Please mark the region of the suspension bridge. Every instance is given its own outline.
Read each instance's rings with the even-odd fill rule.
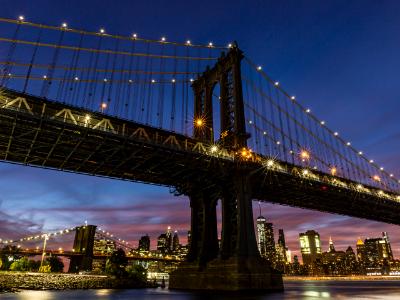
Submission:
[[[190,198],[192,236],[187,261],[171,274],[170,286],[176,288],[211,289],[282,289],[282,277],[259,257],[253,223],[252,200],[264,201],[396,224],[400,224],[400,180],[369,158],[300,103],[296,97],[285,91],[281,84],[268,76],[262,68],[246,57],[235,42],[222,46],[213,43],[197,44],[192,41],[173,42],[164,37],[154,40],[141,37],[137,34],[126,36],[112,34],[101,28],[96,32],[75,29],[64,23],[55,26],[33,23],[22,17],[16,20],[0,18],[0,88],[0,158],[6,162],[170,187],[174,195],[186,195]],[[216,205],[220,199],[222,206],[222,242],[218,244]]]
[[[52,232],[41,233],[16,239],[0,239],[0,254],[12,256],[42,256],[42,261],[47,256],[65,257],[70,259],[69,272],[92,271],[94,260],[100,260],[104,261],[112,255],[113,251],[119,248],[125,252],[127,260],[131,260],[143,262],[153,261],[162,262],[178,262],[182,260],[181,258],[170,254],[146,252],[145,254],[126,241],[105,230],[94,225],[85,224]],[[66,245],[69,241],[66,238],[73,236],[73,243],[69,249],[61,247],[55,249],[51,247],[58,244]],[[96,242],[101,245],[96,247]]]

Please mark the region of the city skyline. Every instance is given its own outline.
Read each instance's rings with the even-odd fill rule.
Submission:
[[[105,13],[98,10],[113,10],[115,15],[118,7],[106,9],[104,2],[99,4],[100,8],[91,12],[88,4],[83,5],[81,15],[72,6],[57,4],[50,15],[43,0],[40,11],[32,4],[17,1],[4,7],[4,16],[14,18],[21,14],[36,21],[45,20],[54,24],[67,21],[74,26],[96,30],[103,25],[110,31],[123,32],[134,30],[143,35],[156,38],[164,34],[175,40],[189,38],[205,42],[225,43],[237,38],[240,45],[244,45],[246,53],[297,96],[300,102],[311,107],[314,112],[358,147],[388,169],[399,175],[400,163],[396,152],[399,147],[397,82],[396,78],[399,64],[395,54],[400,47],[399,42],[393,38],[400,25],[394,12],[398,10],[398,3],[385,7],[373,2],[360,8],[355,4],[348,4],[343,1],[322,5],[316,2],[289,10],[289,18],[285,17],[285,7],[275,6],[269,16],[272,24],[270,30],[257,29],[257,23],[252,26],[225,28],[221,25],[232,17],[240,17],[241,6],[225,14],[222,21],[215,21],[212,15],[197,24],[189,20],[194,16],[175,13],[187,26],[174,27],[172,22],[170,32],[138,16],[134,23],[129,23],[129,13],[122,12],[120,20],[106,18]],[[190,212],[188,199],[175,197],[165,188],[37,169],[7,164],[0,164],[0,210],[0,237],[14,236],[16,232],[22,236],[32,232],[62,228],[67,224],[73,225],[86,220],[106,227],[133,242],[146,233],[152,236],[169,225],[181,232],[189,228]],[[263,213],[277,228],[284,228],[288,247],[293,250],[292,255],[298,254],[298,241],[294,237],[299,233],[312,228],[328,238],[320,240],[324,249],[331,234],[337,249],[344,249],[349,245],[355,245],[358,237],[377,236],[383,231],[390,232],[395,258],[400,255],[400,231],[397,226],[364,220],[262,203]],[[168,20],[164,11],[171,12],[165,5],[162,11],[151,12],[151,6],[144,8],[149,19],[161,18],[160,22]],[[261,17],[257,10],[269,11],[268,7],[260,5],[257,9],[251,9],[246,19]],[[331,10],[340,10],[345,4],[348,9],[339,16],[328,16]],[[253,202],[254,220],[258,215],[258,206]],[[212,33],[215,27],[223,27],[221,33]],[[364,11],[355,17],[352,12],[360,9]],[[297,21],[300,31],[292,29]],[[334,227],[337,235],[327,232]],[[381,42],[372,45],[372,40]],[[300,33],[301,39],[296,37]]]

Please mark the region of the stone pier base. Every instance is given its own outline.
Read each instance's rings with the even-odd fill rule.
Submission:
[[[283,286],[282,275],[276,271],[270,268],[269,264],[260,257],[242,259],[238,258],[231,258],[227,260],[216,259],[208,263],[206,267],[202,268],[193,263],[182,263],[179,268],[170,274],[169,288],[174,289],[207,290],[232,291],[240,291],[249,290],[260,291],[264,290],[279,291],[283,291]]]

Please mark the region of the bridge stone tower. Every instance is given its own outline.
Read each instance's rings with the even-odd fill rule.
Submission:
[[[214,132],[212,99],[214,90],[217,84],[219,84],[220,92],[219,98],[220,106],[220,130],[218,143],[228,149],[244,147],[249,136],[246,132],[242,89],[241,76],[241,61],[243,57],[243,53],[236,45],[225,55],[224,51],[213,68],[209,68],[198,78],[194,81],[192,86],[195,97],[194,112],[194,138],[207,141],[213,141]]]
[[[96,229],[96,225],[84,225],[86,226],[77,227],[74,240],[73,250],[76,255],[71,257],[70,261],[69,272],[74,273],[81,271],[92,271],[93,252],[94,240]]]
[[[191,214],[191,238],[187,260],[175,271],[171,273],[169,287],[178,289],[215,290],[283,290],[282,275],[271,267],[267,261],[262,259],[257,248],[252,208],[252,196],[255,188],[252,183],[252,175],[248,170],[246,161],[238,160],[233,169],[227,171],[220,182],[208,182],[206,173],[199,177],[182,188],[182,192],[190,198]],[[218,144],[231,151],[236,151],[247,146],[248,133],[246,134],[240,63],[244,55],[235,44],[226,55],[223,54],[213,68],[208,68],[192,85],[195,96],[194,138],[208,142],[213,142],[214,129],[213,122],[212,99],[214,87],[219,83],[220,87],[220,108],[221,130]],[[222,204],[222,239],[219,245],[218,238],[216,208],[219,199]]]

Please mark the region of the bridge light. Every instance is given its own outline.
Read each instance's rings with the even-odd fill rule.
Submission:
[[[100,31],[101,34],[104,34],[105,33],[105,29],[103,28],[101,28]]]
[[[103,109],[106,109],[107,107],[107,103],[103,102],[101,105],[102,110]]]
[[[325,125],[325,121],[321,121],[320,123],[321,125]]]
[[[274,165],[274,161],[271,159],[269,159],[269,161],[268,159],[266,163],[267,167],[272,167]]]
[[[156,81],[157,80],[153,79],[152,78],[151,83],[155,83]]]
[[[204,124],[203,120],[200,118],[199,118],[195,120],[195,125],[199,127],[203,126]]]
[[[378,193],[379,195],[383,195],[385,193],[381,190],[379,190]]]
[[[75,77],[74,80],[77,81],[79,80],[79,77]]]
[[[297,98],[295,96],[291,96],[291,100],[295,100]]]
[[[349,142],[346,143],[347,146],[351,146],[351,143]]]
[[[306,109],[306,113],[310,113],[312,111],[309,109],[310,108]]]
[[[308,175],[309,173],[310,172],[306,169],[302,171],[303,176],[304,175]]]
[[[47,75],[43,75],[43,79],[47,80],[45,79],[47,79]]]
[[[163,42],[167,41],[166,40],[166,37],[162,37],[161,40]]]
[[[373,177],[373,181],[374,180],[378,182],[382,181],[381,180],[379,176],[378,175],[374,175]]]
[[[213,47],[213,43],[211,42],[209,42],[208,46],[211,47]]]
[[[372,159],[368,162],[373,163],[374,163],[374,159],[373,161]]]
[[[267,132],[265,131],[264,130],[263,135],[267,135]]]
[[[230,42],[228,45],[228,48],[232,48],[232,44]]]
[[[385,169],[382,167],[380,167],[380,170],[383,171]]]
[[[187,45],[191,45],[191,41],[189,40],[187,40],[186,43]]]
[[[336,167],[332,167],[330,170],[332,176],[335,176],[337,172],[337,171]]]
[[[249,124],[253,124],[253,121],[251,120],[249,120]]]
[[[135,39],[137,38],[137,34],[135,33],[131,36]]]
[[[177,82],[176,81],[174,78],[170,81],[173,83]]]
[[[22,15],[21,15],[18,17],[19,21],[24,21],[25,19],[26,18]]]
[[[276,143],[277,145],[281,145],[279,144],[282,142],[278,141]]]
[[[67,28],[68,26],[66,22],[65,22],[64,23],[63,22],[61,26],[63,27],[61,28]]]
[[[128,82],[131,83],[134,81],[130,79],[129,78]]]
[[[334,132],[334,136],[338,136],[340,134],[338,132]]]
[[[262,69],[261,65],[260,67],[259,65],[257,68],[258,71],[261,71]]]
[[[279,86],[279,82],[277,80],[274,84],[275,86]]]
[[[211,153],[216,153],[218,150],[218,146],[216,145],[212,145],[210,148]]]
[[[397,196],[396,199],[400,201],[400,196]]]
[[[395,175],[391,174],[390,173],[390,177],[393,177]]]
[[[300,154],[300,157],[304,160],[308,160],[310,159],[310,155],[308,151],[304,150],[302,150]]]

